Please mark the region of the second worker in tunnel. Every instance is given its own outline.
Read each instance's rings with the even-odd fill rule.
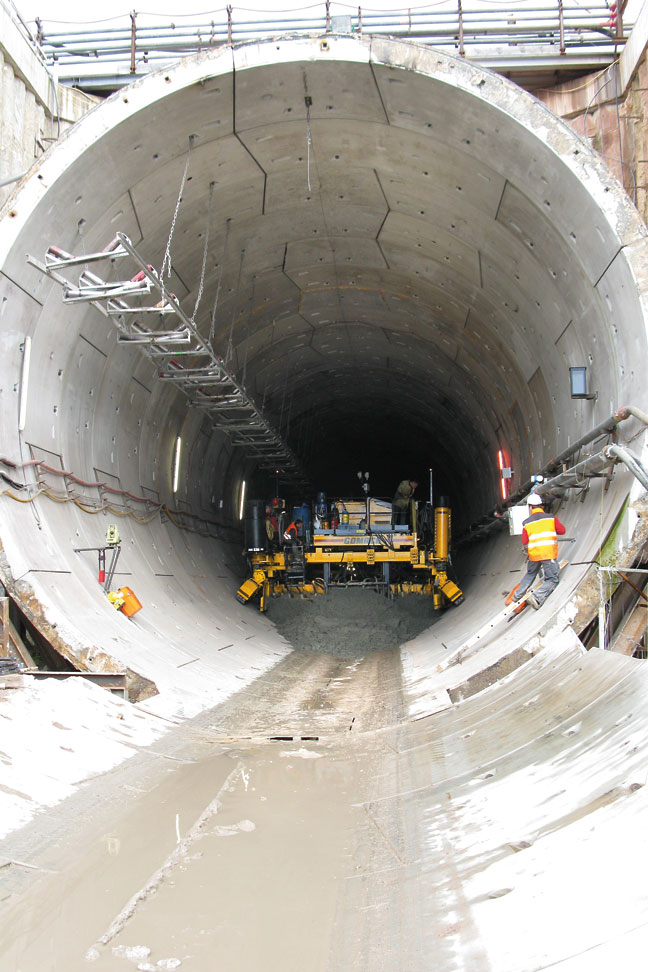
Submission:
[[[291,564],[297,560],[299,546],[303,541],[303,519],[297,519],[290,523],[284,532],[283,536],[284,544],[287,550],[288,558]]]
[[[416,480],[402,480],[398,486],[392,501],[392,525],[408,524],[409,520],[410,503],[418,484]]]

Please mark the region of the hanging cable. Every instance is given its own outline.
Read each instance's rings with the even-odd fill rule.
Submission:
[[[339,276],[336,258],[335,246],[328,222],[327,215],[327,208],[324,204],[322,189],[322,182],[318,168],[316,155],[313,151],[313,160],[316,174],[319,203],[326,239],[330,244],[333,270],[335,278],[335,292],[338,311],[338,320],[343,320],[339,281]],[[311,191],[310,168],[310,151],[312,143],[310,113],[313,102],[311,97],[308,93],[308,85],[305,70],[303,76],[303,83],[305,95],[307,148],[307,172],[308,190]]]
[[[248,318],[245,341],[245,348],[244,361],[242,375],[242,383],[244,389],[246,386],[246,377],[250,331],[251,321],[254,305],[254,300],[256,280],[256,275],[254,275],[252,281],[252,285],[249,306]]]
[[[264,384],[263,395],[261,410],[263,412],[265,411],[268,382],[267,374]]]
[[[226,259],[227,247],[231,218],[226,219],[225,235],[224,239],[223,250],[219,271],[219,275],[216,294],[213,308],[211,318],[209,337],[209,343],[212,348],[215,335],[216,318],[222,281],[224,267]]]
[[[227,348],[225,358],[225,364],[227,365],[233,357],[234,353],[233,344],[233,332],[238,302],[243,263],[244,259],[245,251],[244,247],[241,251],[238,275],[234,306],[232,310],[232,316]]]
[[[164,306],[165,298],[164,274],[167,270],[167,275],[170,279],[172,266],[171,261],[171,246],[177,218],[182,199],[185,184],[190,162],[191,152],[193,145],[194,135],[189,135],[189,149],[181,181],[180,187],[172,220],[163,260],[159,275],[161,286],[161,306]]]
[[[284,370],[284,384],[282,400],[280,415],[279,420],[279,429],[283,429],[283,419],[286,397],[287,390],[288,384],[288,366]]]
[[[212,204],[215,183],[211,182],[209,188],[209,196],[207,217],[205,235],[205,242],[204,246],[201,273],[197,296],[191,320],[194,325],[196,316],[203,292],[209,241]]]
[[[294,385],[291,390],[289,402],[286,422],[285,437],[288,438],[290,430],[290,422],[292,410],[293,401],[294,397]]]
[[[307,153],[307,180],[308,190],[311,191],[310,170],[310,152],[312,140],[310,118],[310,108],[312,104],[312,99],[308,94],[305,98],[306,110],[306,131]]]

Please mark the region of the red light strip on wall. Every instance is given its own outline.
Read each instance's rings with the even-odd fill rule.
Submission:
[[[500,472],[500,484],[501,496],[504,501],[507,497],[507,484],[506,480],[503,475],[503,471],[505,467],[505,463],[503,451],[500,449],[498,452],[498,464]]]

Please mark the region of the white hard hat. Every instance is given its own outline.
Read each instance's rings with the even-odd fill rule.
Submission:
[[[544,501],[538,493],[533,492],[528,496],[527,501],[527,505],[532,506],[542,506]]]

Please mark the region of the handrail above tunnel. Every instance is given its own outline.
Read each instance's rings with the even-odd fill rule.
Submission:
[[[522,11],[515,5],[494,12],[462,7],[461,3],[447,10],[408,10],[405,17],[399,9],[380,11],[362,8],[332,16],[329,3],[313,6],[299,16],[289,11],[271,13],[266,17],[247,18],[248,10],[231,6],[206,22],[198,17],[183,24],[152,23],[145,13],[135,11],[106,25],[80,24],[81,29],[51,30],[57,23],[45,17],[36,19],[38,53],[56,66],[61,80],[88,88],[117,88],[149,72],[151,65],[167,63],[194,52],[249,40],[266,40],[280,33],[301,34],[361,34],[387,35],[451,50],[482,64],[509,71],[518,69],[521,57],[526,66],[543,71],[598,69],[610,65],[630,35],[622,17],[603,3],[587,8],[569,2]]]

